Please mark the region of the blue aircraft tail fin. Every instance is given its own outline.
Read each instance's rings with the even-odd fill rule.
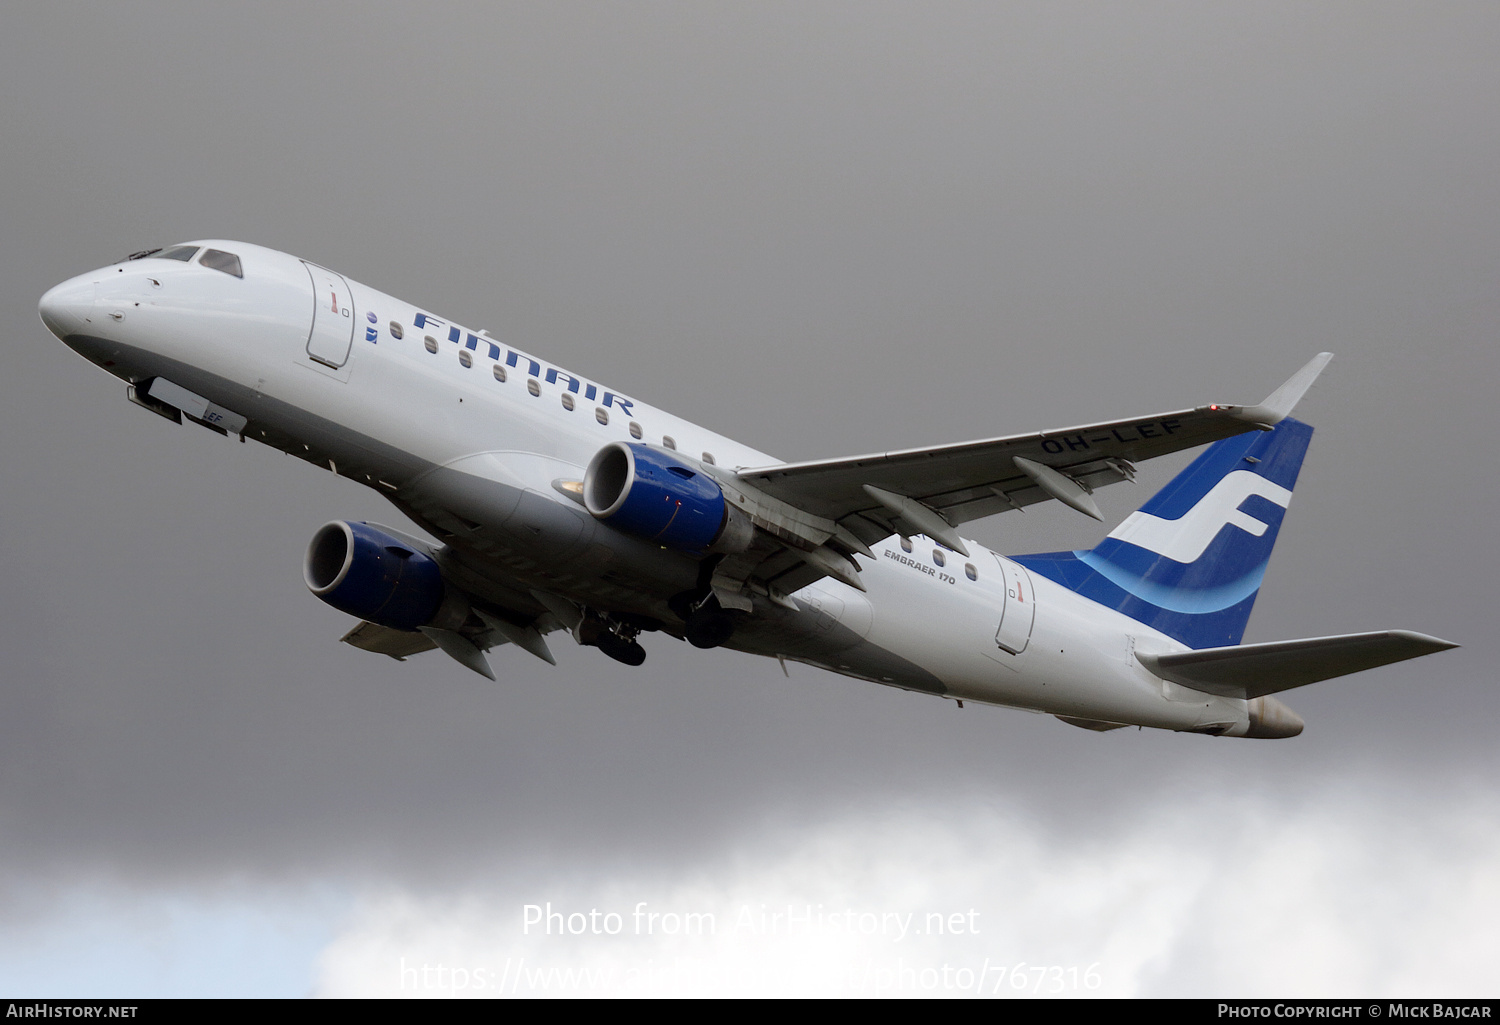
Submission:
[[[1314,429],[1288,416],[1272,430],[1250,432],[1215,443],[1092,550],[1017,556],[1014,560],[1072,590],[1197,649],[1238,644],[1242,638]]]

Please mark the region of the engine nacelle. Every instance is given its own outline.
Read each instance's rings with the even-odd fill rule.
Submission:
[[[616,442],[603,447],[590,462],[584,480],[584,505],[594,517],[612,526],[676,550],[695,553],[710,551],[743,551],[750,545],[754,528],[746,516],[728,504],[718,484],[697,467],[645,445]]]
[[[333,521],[320,528],[310,543],[304,563],[304,579],[312,593],[337,609],[379,625],[407,631],[432,623],[444,599],[445,584],[437,563],[428,555],[400,539],[362,522]]]

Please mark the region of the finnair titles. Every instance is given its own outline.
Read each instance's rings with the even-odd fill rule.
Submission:
[[[629,667],[643,664],[648,642],[732,648],[938,697],[1051,713],[1071,725],[1101,732],[1131,725],[1220,736],[1283,738],[1300,734],[1304,721],[1276,695],[1296,687],[1452,648],[1452,643],[1405,629],[1245,644],[1241,642],[1314,431],[1290,414],[1332,356],[1321,353],[1258,405],[1211,404],[1153,415],[925,448],[795,463],[782,462],[300,258],[242,242],[205,239],[142,252],[61,283],[41,298],[42,322],[73,351],[126,383],[130,401],[162,417],[265,443],[377,490],[428,536],[371,522],[338,520],[316,529],[303,562],[310,592],[356,619],[342,640],[356,648],[402,660],[434,650],[493,680],[492,657],[555,660],[552,647],[561,636]],[[1198,458],[1091,550],[1002,555],[960,535],[963,523],[1047,502],[1101,519],[1093,491],[1133,477],[1141,460],[1199,447]]]
[[[479,335],[455,325],[446,325],[447,340],[457,345],[462,338],[464,347],[476,354],[482,345],[487,351],[489,359],[500,369],[501,348],[493,339]],[[597,385],[586,382],[554,367],[548,366],[544,381],[550,385],[560,385],[567,391],[576,395],[581,391],[585,401],[594,401],[601,391]],[[524,361],[530,377],[540,377],[542,364],[533,357],[507,347],[503,366],[519,368]],[[632,401],[608,391],[602,391],[601,408],[616,407],[625,415],[630,415]],[[440,332],[445,329],[445,323],[429,314],[417,311],[412,318],[416,329],[435,329]],[[366,342],[379,343],[379,328],[372,326],[365,329]],[[391,337],[398,340],[404,337],[404,330],[398,321],[390,324]],[[371,325],[378,323],[379,315],[370,310],[365,316]],[[504,380],[505,372],[502,367],[496,379]]]

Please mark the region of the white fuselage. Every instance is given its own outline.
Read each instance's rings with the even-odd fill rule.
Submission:
[[[462,554],[463,584],[502,603],[538,586],[583,604],[663,616],[665,598],[694,578],[695,561],[595,522],[553,482],[580,481],[592,457],[608,442],[635,440],[728,469],[777,463],[777,459],[538,359],[510,344],[278,252],[240,243],[205,241],[240,256],[244,278],[186,263],[147,258],[103,268],[60,285],[43,300],[43,320],[81,354],[128,381],[162,377],[247,420],[243,433],[373,487]],[[1036,710],[1084,720],[1243,735],[1250,726],[1249,701],[1207,695],[1160,680],[1134,659],[1137,651],[1184,651],[1183,644],[1067,590],[968,540],[969,559],[916,536],[908,553],[894,535],[860,563],[865,594],[828,577],[794,594],[800,612],[756,605],[765,628],[737,634],[731,646],[817,665],[848,675],[953,698]]]

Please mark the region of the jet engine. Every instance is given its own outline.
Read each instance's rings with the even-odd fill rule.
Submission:
[[[585,507],[596,518],[616,528],[676,550],[692,553],[744,551],[751,544],[754,528],[748,517],[727,502],[719,485],[701,469],[660,450],[641,444],[614,442],[601,449],[589,463],[583,484]]]
[[[437,562],[407,542],[361,522],[333,521],[320,528],[310,543],[304,563],[304,580],[312,593],[335,608],[378,625],[412,631],[433,622],[443,601],[446,587]]]

